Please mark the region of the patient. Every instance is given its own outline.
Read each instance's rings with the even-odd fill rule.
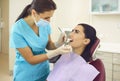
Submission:
[[[59,59],[55,64],[54,68],[53,69],[49,75],[47,79],[47,81],[93,81],[95,78],[99,73],[97,69],[93,66],[89,64],[90,58],[91,60],[90,49],[91,47],[94,43],[97,38],[96,36],[96,32],[94,28],[91,26],[86,24],[80,23],[82,24],[79,24],[74,28],[70,34],[70,38],[71,40],[69,44],[70,45],[72,46],[72,52],[69,54],[62,55]]]

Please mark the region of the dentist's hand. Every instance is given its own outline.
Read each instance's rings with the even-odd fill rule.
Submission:
[[[62,32],[60,35],[60,36],[58,40],[55,44],[55,45],[57,48],[61,46],[65,43],[66,39],[67,36],[66,36],[65,32]]]
[[[60,47],[55,50],[49,51],[47,54],[47,55],[49,59],[58,55],[68,54],[68,53],[72,52],[72,47],[69,45],[64,45]]]

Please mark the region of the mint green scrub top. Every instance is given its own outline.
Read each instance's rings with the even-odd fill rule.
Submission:
[[[39,27],[39,36],[37,36],[37,35],[26,22],[26,21],[23,20],[25,19],[21,19],[17,21],[12,27],[10,39],[10,47],[15,48],[16,50],[16,58],[14,66],[14,73],[13,77],[14,76],[13,80],[16,81],[46,81],[46,79],[50,71],[49,68],[49,62],[48,60],[38,64],[34,65],[32,65],[25,60],[21,55],[19,51],[18,52],[17,48],[23,48],[29,46],[31,49],[34,55],[44,54],[46,53],[45,49],[48,42],[48,39],[51,32],[51,28],[50,25],[48,25],[44,27]]]

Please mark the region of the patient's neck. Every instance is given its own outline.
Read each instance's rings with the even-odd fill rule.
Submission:
[[[80,47],[82,48],[73,48],[73,52],[79,55],[81,55],[83,53],[84,49],[85,48]]]

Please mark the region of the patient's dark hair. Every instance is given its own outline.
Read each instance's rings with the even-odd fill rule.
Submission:
[[[96,30],[91,26],[87,24],[82,23],[77,25],[81,25],[83,27],[85,35],[86,38],[90,39],[90,42],[86,47],[81,56],[88,62],[89,62],[91,58],[90,51],[90,50],[92,46],[95,42],[97,38],[96,35]]]
[[[26,17],[31,14],[31,10],[34,9],[35,9],[35,10],[38,14],[41,13],[42,13],[46,11],[55,10],[56,9],[56,5],[53,0],[32,0],[32,3],[27,5],[19,16],[16,20],[16,21],[22,18]]]

